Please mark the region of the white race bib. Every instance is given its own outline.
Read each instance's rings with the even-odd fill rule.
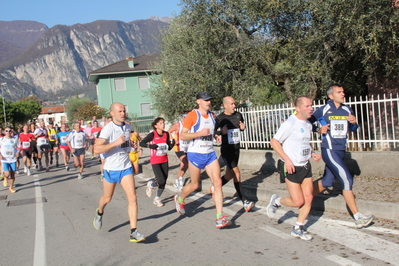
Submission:
[[[347,137],[348,127],[348,122],[345,118],[345,120],[339,119],[334,120],[336,119],[331,120],[330,118],[330,133],[333,138],[345,138]]]
[[[228,143],[231,144],[236,144],[240,143],[240,129],[236,128],[237,129],[228,129],[227,135],[228,137]]]
[[[22,142],[22,147],[23,149],[27,149],[30,148],[30,142]]]
[[[45,138],[38,138],[37,141],[38,145],[42,145],[47,144],[47,139]]]
[[[157,144],[158,146],[156,154],[158,156],[162,156],[166,154],[167,154],[168,150],[168,145],[165,143],[160,143],[162,144]]]

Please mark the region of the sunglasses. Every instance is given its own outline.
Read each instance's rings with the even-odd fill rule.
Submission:
[[[12,132],[12,130],[5,130],[5,132]]]

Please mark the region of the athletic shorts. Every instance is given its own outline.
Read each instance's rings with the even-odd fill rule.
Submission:
[[[78,157],[82,155],[85,155],[85,148],[78,148],[80,149],[75,149],[75,152],[71,154],[74,155],[72,156]]]
[[[100,158],[103,160],[105,160],[105,154],[103,152],[101,155],[100,153]]]
[[[25,157],[23,156],[25,156],[30,159],[31,159],[32,155],[32,150],[30,149],[26,149],[28,150],[21,150],[21,156]]]
[[[2,167],[4,172],[8,171],[12,171],[15,172],[17,168],[16,167],[16,162],[11,163],[3,162],[2,163]]]
[[[198,153],[188,152],[187,154],[187,158],[189,162],[190,162],[196,167],[200,169],[204,169],[207,165],[211,164],[214,160],[217,160],[217,157],[215,152],[213,152],[206,154],[202,154]]]
[[[285,172],[285,177],[290,181],[294,183],[301,184],[305,178],[311,178],[312,176],[312,172],[311,165],[308,161],[307,164],[303,166],[295,166],[295,172],[292,174],[287,174],[289,173]]]
[[[59,148],[62,149],[63,149],[67,151],[70,151],[70,149],[68,145],[61,145],[60,143]]]
[[[224,161],[224,162],[228,168],[228,169],[232,169],[238,167],[238,163],[240,154],[240,149],[238,148],[223,148],[222,146],[221,150],[221,154]]]
[[[56,142],[49,142],[50,147],[51,151],[54,147],[58,147],[58,143],[57,145]]]
[[[179,158],[180,158],[185,155],[186,155],[186,152],[182,151],[177,151],[179,152],[175,152],[176,156]]]
[[[133,176],[133,172],[131,167],[128,168],[124,170],[115,170],[117,171],[111,170],[105,170],[104,168],[104,177],[108,183],[120,183],[123,177],[132,174]]]
[[[132,164],[140,162],[139,161],[139,157],[138,152],[130,152],[129,154],[129,158]]]
[[[48,144],[42,144],[44,145],[37,146],[38,153],[43,153],[46,151],[44,150],[48,150],[50,149],[50,145]]]
[[[88,144],[90,145],[94,145],[94,143],[95,139],[88,139]]]

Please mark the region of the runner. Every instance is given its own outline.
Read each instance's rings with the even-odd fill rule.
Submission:
[[[215,131],[220,127],[221,131],[219,134],[221,134],[222,138],[221,154],[226,166],[226,172],[224,176],[222,176],[222,187],[232,178],[234,182],[234,186],[239,197],[243,203],[244,210],[247,212],[253,208],[254,202],[248,200],[245,196],[241,181],[241,175],[239,167],[238,169],[238,164],[240,153],[240,131],[243,131],[246,127],[242,114],[235,110],[236,106],[234,98],[228,96],[223,98],[224,113],[219,114],[216,118],[216,122]],[[211,186],[211,195],[213,190]]]
[[[345,98],[344,90],[342,86],[338,84],[333,84],[327,89],[327,94],[330,99],[326,104],[315,111],[309,120],[312,124],[317,121],[324,121],[319,133],[323,134],[322,143],[322,158],[326,165],[323,178],[315,182],[313,196],[332,186],[335,179],[339,179],[342,185],[343,189],[342,193],[348,207],[353,215],[355,222],[355,228],[361,228],[370,225],[374,218],[374,216],[368,213],[361,214],[358,209],[352,188],[353,184],[353,178],[345,164],[344,159],[348,135],[348,131],[356,131],[358,127],[353,111],[350,107],[344,104]]]
[[[32,152],[33,166],[36,170],[38,167],[37,160],[38,156],[38,152],[37,147],[36,138],[32,141],[31,146],[32,144]],[[29,133],[34,134],[35,131],[37,127],[36,124],[32,123],[29,126]]]
[[[22,157],[23,157],[24,169],[24,173],[25,173],[29,176],[31,175],[30,168],[31,168],[32,148],[32,144],[35,139],[34,135],[28,132],[28,126],[26,123],[23,127],[23,132],[19,134],[20,149]]]
[[[151,197],[154,189],[158,187],[156,195],[152,203],[158,207],[164,206],[160,199],[165,187],[168,176],[169,167],[168,162],[168,150],[172,149],[174,145],[174,140],[170,141],[168,132],[164,131],[165,125],[163,117],[157,117],[152,123],[153,131],[146,136],[140,143],[140,147],[146,147],[150,148],[150,163],[152,167],[155,177],[155,179],[152,179],[147,182],[146,196]]]
[[[2,167],[4,172],[4,177],[3,184],[6,188],[9,184],[9,191],[14,194],[16,191],[14,187],[15,181],[16,162],[19,155],[19,149],[17,140],[11,137],[11,133],[12,129],[10,127],[6,127],[4,131],[5,135],[0,141],[0,159],[2,163]]]
[[[182,121],[179,121],[174,124],[168,131],[171,135],[175,141],[175,143],[174,150],[177,157],[179,158],[180,162],[179,170],[177,173],[177,178],[174,183],[174,185],[179,192],[180,192],[184,185],[183,178],[183,177],[187,170],[188,169],[187,152],[189,141],[184,141],[180,138],[183,127]],[[184,119],[187,115],[188,111],[187,111],[182,114],[182,119]]]
[[[70,157],[70,149],[67,142],[68,137],[70,133],[67,129],[66,124],[62,124],[61,127],[60,132],[58,132],[56,136],[57,140],[57,145],[59,145],[63,158],[64,164],[66,171],[69,171],[69,165],[68,165]]]
[[[45,157],[46,169],[46,173],[50,170],[49,165],[49,154],[50,146],[48,140],[48,135],[47,131],[45,127],[45,123],[43,120],[39,122],[40,126],[39,127],[35,129],[34,133],[33,133],[36,139],[37,145],[38,154],[39,170],[43,170],[42,161],[42,157],[44,152]]]
[[[94,153],[94,136],[92,132],[93,128],[92,123],[93,122],[89,121],[87,122],[87,126],[84,131],[85,132],[88,144],[88,150],[90,151],[91,155],[91,159],[93,159],[95,158]]]
[[[50,120],[48,127],[48,131],[50,150],[50,165],[53,164],[53,154],[55,155],[56,163],[56,167],[59,167],[59,157],[57,141],[57,130],[54,126],[53,122],[51,121]]]
[[[70,149],[74,159],[74,164],[77,169],[79,166],[78,179],[82,179],[83,178],[82,173],[85,166],[85,150],[87,143],[86,135],[82,130],[81,132],[81,127],[80,122],[75,122],[74,125],[74,129],[68,136],[67,140],[67,144],[69,148]]]
[[[231,222],[224,216],[222,211],[223,207],[223,199],[222,184],[220,174],[220,166],[215,152],[213,146],[214,131],[215,123],[214,119],[210,111],[211,101],[212,97],[205,92],[199,92],[196,97],[196,102],[198,105],[198,109],[189,112],[183,123],[183,129],[181,135],[181,140],[191,140],[188,149],[187,156],[189,163],[189,169],[191,182],[184,186],[180,194],[174,196],[175,203],[177,212],[181,215],[185,214],[184,201],[186,197],[199,188],[199,185],[201,169],[205,169],[213,184],[214,188],[214,194],[216,210],[216,228],[222,228],[231,225]]]
[[[143,154],[143,149],[142,147],[138,147],[139,144],[142,140],[140,136],[137,131],[133,131],[132,129],[130,136],[130,139],[134,145],[132,145],[131,150],[129,154],[129,158],[132,164],[134,172],[134,174],[138,174],[139,172],[139,154],[137,150],[138,148],[140,151],[140,156],[144,155]]]
[[[312,171],[311,165],[308,160],[312,157],[317,163],[321,158],[320,154],[313,153],[309,142],[311,137],[312,127],[311,123],[307,120],[312,114],[313,109],[312,104],[312,100],[304,96],[296,98],[295,105],[296,113],[290,116],[281,126],[271,141],[271,146],[284,162],[285,176],[285,181],[290,197],[281,198],[273,194],[267,207],[267,215],[272,219],[277,209],[283,205],[291,207],[299,207],[298,216],[297,221],[291,232],[292,236],[300,238],[304,240],[311,240],[312,237],[303,227],[305,220],[311,209],[311,205],[313,197],[312,192],[313,188]]]
[[[105,207],[111,200],[117,183],[120,183],[125,192],[128,202],[128,212],[131,230],[130,237],[130,242],[137,242],[144,241],[145,237],[137,231],[137,223],[138,209],[136,192],[135,187],[135,182],[132,170],[132,166],[128,156],[131,148],[131,141],[129,140],[131,128],[129,124],[125,124],[126,114],[124,105],[120,103],[113,103],[110,108],[110,112],[113,122],[107,124],[100,133],[98,139],[96,140],[94,150],[96,154],[105,154],[106,159],[104,169],[103,194],[99,201],[99,206],[96,210],[95,217],[93,221],[93,225],[95,229],[100,230],[102,226],[102,219]]]
[[[16,130],[15,130],[11,127],[10,126],[11,130],[11,137],[18,142],[19,142],[19,133],[18,129]],[[21,154],[19,152],[18,154],[16,164],[16,168],[15,175],[20,174],[19,170],[20,164],[20,158]]]

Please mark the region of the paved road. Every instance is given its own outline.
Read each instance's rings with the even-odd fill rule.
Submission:
[[[0,229],[1,249],[0,265],[201,265],[359,265],[399,265],[399,231],[380,228],[374,226],[360,230],[354,229],[352,224],[331,219],[326,212],[322,217],[314,216],[309,218],[308,231],[314,235],[313,241],[305,241],[293,238],[289,234],[295,219],[295,213],[288,209],[279,209],[275,219],[270,220],[265,214],[265,206],[258,204],[254,211],[247,213],[243,211],[241,203],[231,198],[225,198],[225,212],[236,224],[230,228],[218,230],[214,226],[215,210],[209,195],[198,193],[189,198],[186,205],[187,216],[179,216],[174,209],[173,197],[175,189],[170,187],[164,191],[165,207],[157,208],[145,194],[146,180],[137,175],[136,180],[139,203],[139,231],[146,236],[147,241],[140,243],[129,243],[130,232],[126,206],[126,199],[121,186],[117,187],[113,201],[107,206],[103,220],[103,227],[99,232],[92,227],[92,220],[102,189],[99,174],[99,164],[94,160],[88,160],[87,167],[84,173],[84,179],[78,181],[75,169],[68,172],[63,168],[52,166],[50,172],[33,172],[33,176],[17,175],[18,193],[11,194],[1,186],[0,193],[4,203],[0,207],[2,225]]]

